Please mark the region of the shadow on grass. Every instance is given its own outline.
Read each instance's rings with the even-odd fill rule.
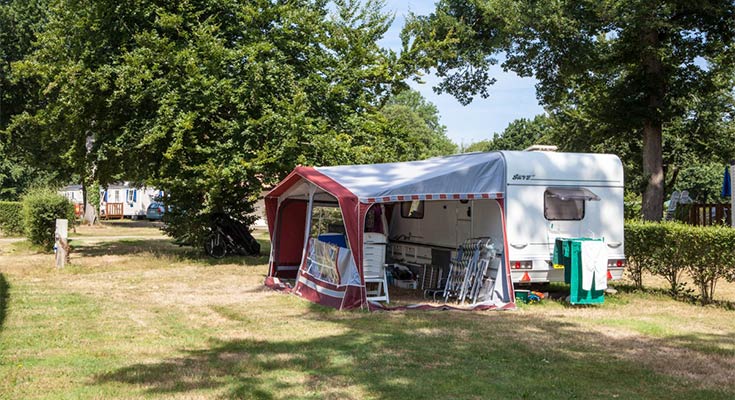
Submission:
[[[631,339],[592,334],[574,323],[540,318],[525,318],[513,313],[494,314],[428,312],[406,313],[343,313],[315,306],[305,316],[290,320],[288,329],[304,333],[291,340],[226,340],[210,339],[208,348],[201,350],[181,350],[181,356],[150,363],[133,364],[95,377],[95,383],[122,383],[144,388],[151,395],[191,394],[208,389],[225,392],[225,398],[257,398],[261,399],[303,397],[326,398],[517,398],[634,398],[701,399],[732,398],[734,389],[731,383],[722,384],[722,377],[716,377],[716,383],[702,379],[711,389],[704,389],[655,372],[643,365],[639,359],[651,347],[663,346],[662,342],[630,343]],[[683,366],[692,355],[662,352],[655,355],[661,365]],[[320,335],[313,331],[314,320],[339,328]],[[707,371],[729,366],[714,361]]]
[[[262,265],[268,262],[269,246],[269,240],[257,240],[261,245],[261,256],[227,256],[220,259],[216,259],[208,256],[200,249],[188,246],[181,246],[174,243],[170,240],[152,239],[122,239],[124,240],[108,241],[90,244],[72,241],[73,252],[84,257],[97,257],[109,255],[117,255],[121,256],[145,253],[154,257],[165,258],[174,258],[186,261],[207,265],[240,264],[251,266]]]
[[[7,313],[7,307],[10,295],[9,296],[9,291],[10,287],[4,275],[0,273],[0,332],[2,332]]]
[[[163,223],[159,221],[137,220],[106,220],[102,222],[102,225],[113,227],[124,228],[161,228],[163,225]]]

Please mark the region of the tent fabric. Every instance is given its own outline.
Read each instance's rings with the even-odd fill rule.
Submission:
[[[301,260],[305,229],[305,220],[307,209],[307,203],[304,201],[287,199],[282,204],[278,212],[281,217],[278,226],[274,228],[279,232],[280,237],[279,240],[273,243],[269,266],[270,271],[269,275],[278,277],[291,279],[295,278]],[[273,242],[273,237],[274,229],[271,229],[271,239]],[[286,229],[283,228],[286,223]]]
[[[288,248],[292,257],[288,261],[293,264],[296,247],[305,255],[298,265],[297,281],[293,292],[312,301],[342,309],[359,308],[370,308],[367,299],[363,269],[363,236],[367,211],[377,203],[411,200],[476,199],[497,199],[502,208],[506,182],[506,169],[505,160],[501,152],[488,153],[472,153],[410,162],[329,167],[297,167],[265,197],[266,212],[272,243],[269,278],[282,277],[277,267],[283,265],[286,260],[283,249]],[[319,195],[322,202],[327,195],[331,199],[336,199],[342,214],[347,240],[347,251],[357,273],[357,278],[352,273],[349,283],[324,280],[317,276],[308,255],[315,242],[303,243],[306,222],[310,209],[306,207],[303,214],[291,216],[285,212],[290,201],[299,201],[303,204]],[[506,297],[500,302],[514,306],[514,293],[507,259],[504,263],[505,277],[501,291]],[[293,235],[289,236],[288,232],[301,232],[301,240]],[[505,253],[507,257],[507,243],[504,243]],[[501,221],[505,230],[505,220]]]
[[[317,167],[315,170],[329,177],[352,192],[364,203],[386,201],[399,201],[408,200],[415,196],[417,200],[429,200],[451,198],[500,198],[504,192],[505,180],[505,162],[501,152],[491,152],[489,153],[472,153],[407,162],[329,167]]]
[[[362,303],[362,281],[349,249],[341,247],[312,238],[308,242],[308,254],[305,261],[300,270],[295,287],[294,292],[321,304],[328,305],[339,309],[360,307]]]

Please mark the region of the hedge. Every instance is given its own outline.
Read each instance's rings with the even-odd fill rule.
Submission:
[[[628,272],[637,286],[642,287],[642,273],[646,271],[664,278],[669,284],[669,289],[673,296],[680,295],[685,289],[681,276],[686,272],[698,289],[700,298],[703,303],[712,303],[717,282],[722,278],[735,282],[735,229],[722,226],[700,227],[671,222],[663,223],[650,223],[634,221],[627,221],[625,227],[625,243],[628,262]]]
[[[23,208],[23,217],[26,234],[30,241],[49,250],[53,247],[54,243],[55,223],[55,219],[68,219],[70,228],[75,224],[74,206],[69,200],[50,189],[34,189],[25,194],[22,200]]]
[[[12,235],[22,235],[24,232],[24,227],[22,213],[22,203],[18,202],[14,202],[0,201],[0,230],[3,234],[11,236]]]

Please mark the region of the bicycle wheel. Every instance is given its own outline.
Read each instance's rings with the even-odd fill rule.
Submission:
[[[212,233],[206,240],[204,245],[206,254],[214,258],[220,259],[226,255],[226,247],[224,241],[222,237],[219,233]]]

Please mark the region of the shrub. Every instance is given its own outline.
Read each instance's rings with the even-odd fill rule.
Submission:
[[[22,203],[18,202],[12,202],[0,201],[0,231],[6,235],[20,235],[24,233],[24,229],[22,213]]]
[[[732,228],[720,226],[704,227],[691,227],[684,225],[678,225],[678,234],[687,244],[685,248],[687,253],[687,263],[686,267],[694,283],[699,290],[701,301],[706,304],[712,302],[717,282],[722,277],[728,278],[732,273],[735,262],[735,232]]]
[[[680,296],[686,291],[682,278],[683,272],[688,272],[697,288],[702,302],[706,304],[712,302],[717,282],[721,277],[735,282],[735,229],[719,226],[701,227],[675,223],[650,223],[634,221],[627,221],[625,228],[625,242],[628,259],[628,272],[638,287],[642,287],[641,275],[645,271],[663,277],[669,283],[671,295]]]
[[[647,270],[650,271],[659,269],[657,265],[661,258],[660,253],[665,246],[665,236],[666,228],[661,224],[632,220],[625,223],[625,250],[627,257],[627,271],[635,285],[639,289],[643,287],[642,278],[643,272]]]
[[[68,219],[70,228],[75,224],[74,208],[73,204],[64,197],[52,190],[48,189],[32,189],[22,198],[23,214],[23,218],[26,234],[31,242],[50,250],[53,246],[54,242],[55,224],[55,219]]]

